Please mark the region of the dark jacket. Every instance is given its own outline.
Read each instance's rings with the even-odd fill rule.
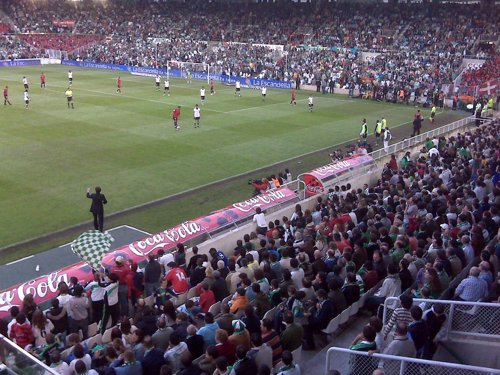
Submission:
[[[104,194],[99,193],[95,193],[91,194],[92,193],[87,193],[87,198],[92,199],[92,203],[90,208],[90,212],[95,213],[103,213],[104,209],[102,205],[107,204],[107,201],[104,195]]]
[[[148,262],[145,267],[144,274],[144,282],[147,283],[155,283],[159,282],[161,275],[161,267],[160,263],[155,260],[151,260],[153,261],[148,261]]]
[[[322,329],[326,328],[328,324],[333,317],[333,309],[332,304],[328,299],[322,302],[320,309],[315,312],[310,318],[310,323],[313,327],[318,329]]]
[[[154,348],[145,353],[144,357],[141,362],[142,363],[143,373],[149,375],[159,375],[161,367],[166,363],[164,358],[163,353],[160,349]]]
[[[246,357],[240,361],[235,367],[235,371],[236,375],[254,375],[258,373],[258,369],[255,360]]]
[[[352,304],[360,299],[360,289],[358,284],[356,283],[351,283],[344,286],[342,291],[346,299],[347,305],[352,305]]]
[[[204,352],[204,343],[203,336],[196,334],[186,339],[185,341],[187,345],[188,349],[192,356],[192,358],[197,358],[201,356]]]
[[[52,333],[56,334],[66,332],[68,328],[68,318],[66,309],[64,307],[60,307],[56,309],[52,307],[46,314],[47,319],[48,319],[53,323],[54,327]]]
[[[213,291],[215,298],[216,301],[221,301],[226,297],[230,294],[229,293],[225,279],[219,278],[214,281],[211,287],[212,292]]]
[[[204,267],[197,267],[191,272],[190,279],[190,283],[191,287],[194,287],[203,281],[206,276],[206,268]]]

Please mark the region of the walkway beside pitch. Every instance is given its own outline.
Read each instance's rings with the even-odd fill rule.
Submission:
[[[70,265],[77,263],[81,261],[71,250],[69,243],[47,251],[34,255],[29,256],[0,266],[0,273],[2,276],[0,279],[0,290],[28,281],[42,275],[45,275]],[[114,240],[111,247],[111,251],[145,237],[150,233],[127,225],[122,225],[108,230]]]

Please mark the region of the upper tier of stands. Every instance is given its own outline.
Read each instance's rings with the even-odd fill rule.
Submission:
[[[350,82],[359,84],[370,81],[388,82],[396,88],[403,88],[407,91],[441,89],[442,85],[451,83],[458,73],[464,56],[477,54],[485,57],[485,51],[478,47],[478,38],[485,35],[498,39],[496,7],[489,12],[477,6],[450,4],[431,5],[427,4],[369,4],[325,3],[319,7],[305,4],[250,4],[241,6],[195,1],[178,4],[152,2],[126,6],[121,2],[61,2],[54,0],[39,2],[23,2],[8,0],[0,3],[0,8],[16,27],[19,37],[0,38],[0,58],[45,56],[47,49],[57,49],[69,52],[69,57],[99,62],[151,67],[168,65],[169,60],[211,64],[213,71],[291,81],[298,74],[306,84],[324,73],[327,80],[332,78],[343,87]],[[375,51],[381,53],[375,60],[361,61],[359,51]],[[269,47],[251,44],[283,45],[288,52],[287,58]],[[473,83],[479,79],[467,76],[467,82]],[[486,55],[496,53],[494,48],[486,51]],[[298,47],[303,44],[322,48]],[[159,44],[150,38],[162,38]],[[10,26],[3,22],[4,30]]]

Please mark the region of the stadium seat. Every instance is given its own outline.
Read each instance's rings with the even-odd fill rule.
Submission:
[[[221,310],[221,302],[216,302],[216,303],[211,306],[210,305],[209,311],[214,317],[220,314]]]
[[[95,345],[99,345],[102,343],[102,339],[103,335],[102,334],[98,334],[94,336],[89,338],[86,340],[84,342],[87,347],[87,348],[91,350]]]
[[[360,307],[360,302],[359,300],[355,302],[351,305],[350,313],[350,317],[351,316],[357,315],[358,312]]]
[[[358,310],[364,306],[366,299],[370,296],[369,291],[363,294],[362,294],[358,302]]]
[[[336,332],[339,326],[340,319],[340,315],[337,316],[331,320],[326,328],[322,330],[323,333],[327,335],[331,335]]]
[[[194,287],[192,287],[192,288],[188,290],[187,295],[187,299],[190,299],[197,296],[196,288]]]
[[[68,348],[61,352],[61,358],[62,360],[66,360],[67,357],[72,353],[73,349],[73,347],[69,347],[71,348]]]
[[[111,334],[112,330],[114,327],[107,329],[102,336],[102,342],[103,344],[107,344],[107,343],[111,342]]]
[[[275,315],[276,311],[277,308],[275,307],[269,310],[264,314],[264,318],[270,319],[273,320]]]
[[[88,326],[88,336],[91,337],[95,336],[97,334],[98,330],[98,325],[97,323],[93,323]]]
[[[230,299],[231,301],[232,295],[231,295],[229,296],[228,296],[222,300],[222,305],[229,303]]]
[[[339,325],[342,325],[348,322],[350,315],[351,306],[349,306],[340,314],[340,318]]]
[[[178,307],[179,306],[184,305],[187,300],[187,291],[186,293],[180,294],[177,296],[177,300],[175,305]]]
[[[299,364],[301,361],[302,350],[302,346],[300,346],[300,347],[296,349],[292,352],[293,358],[294,363]]]

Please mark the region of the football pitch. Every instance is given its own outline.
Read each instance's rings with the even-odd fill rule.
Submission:
[[[296,107],[290,105],[290,91],[269,88],[264,102],[259,90],[242,88],[242,97],[235,97],[233,87],[216,83],[216,94],[211,96],[206,82],[199,81],[171,80],[171,96],[163,96],[163,80],[158,92],[152,77],[133,76],[128,73],[54,66],[0,68],[0,85],[9,87],[11,106],[1,106],[0,125],[1,186],[0,191],[0,247],[62,229],[92,219],[89,213],[90,201],[84,197],[86,189],[100,184],[110,203],[104,208],[107,214],[141,204],[320,149],[358,138],[362,118],[366,117],[372,134],[375,120],[385,116],[391,128],[412,121],[414,107],[351,99],[345,96],[314,94],[314,111],[310,114],[307,109],[308,91],[298,91]],[[202,106],[200,128],[193,128],[193,107],[200,102],[199,90],[203,85],[207,90],[206,104]],[[67,73],[70,68],[74,74],[73,92],[75,109],[68,109],[65,94],[68,84]],[[24,110],[22,76],[29,78],[31,103],[28,110]],[[180,131],[174,130],[171,112],[177,105],[181,105]],[[122,94],[116,93],[116,79],[120,73],[123,81]],[[47,78],[46,89],[40,88],[39,77],[42,69]],[[199,216],[207,213],[201,206],[186,211]]]

